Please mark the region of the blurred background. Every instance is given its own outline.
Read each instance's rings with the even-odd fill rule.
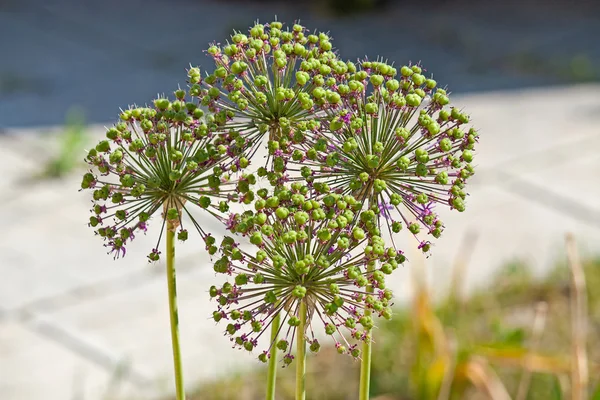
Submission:
[[[393,276],[389,285],[397,296],[395,319],[376,330],[372,396],[380,400],[447,399],[599,399],[600,261],[600,1],[373,0],[253,1],[150,0],[142,1],[0,0],[0,313],[0,400],[167,399],[173,388],[166,290],[162,265],[148,265],[144,257],[156,238],[151,234],[134,243],[125,259],[113,261],[87,226],[89,199],[78,191],[85,149],[93,146],[115,120],[120,108],[148,103],[157,95],[185,87],[186,67],[211,65],[203,52],[212,41],[224,42],[233,30],[245,30],[257,21],[301,22],[310,29],[329,31],[342,59],[383,57],[400,65],[420,61],[441,86],[448,86],[454,102],[467,110],[481,136],[476,159],[477,174],[470,184],[466,212],[445,214],[446,231],[426,260],[414,251],[415,243],[405,241],[409,262]],[[191,241],[179,247],[179,298],[186,384],[192,399],[262,399],[263,377],[254,357],[234,349],[209,319],[212,309],[206,291],[215,279],[204,252]],[[359,365],[326,349],[309,361],[309,399],[354,399]],[[291,397],[293,374],[283,371],[278,391],[282,399]]]

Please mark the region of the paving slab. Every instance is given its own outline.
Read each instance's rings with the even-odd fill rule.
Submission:
[[[110,373],[89,360],[74,353],[53,340],[45,337],[18,323],[7,321],[0,321],[0,394],[2,399],[12,400],[29,399],[100,399],[103,395],[112,393],[125,395],[137,392],[128,382],[122,383],[112,379]]]
[[[35,163],[31,160],[25,159],[20,153],[12,151],[4,142],[0,147],[0,170],[4,172],[0,178],[0,201],[4,202],[10,199],[11,191],[12,187],[16,184],[21,174],[32,173],[35,169]]]
[[[169,394],[173,387],[168,305],[165,277],[160,275],[145,282],[105,296],[81,301],[50,312],[36,313],[57,325],[97,344],[99,349],[104,349],[103,353],[119,354],[117,359],[126,360],[132,369],[148,380],[146,387],[151,394]],[[255,361],[253,357],[245,356],[237,350],[233,350],[228,339],[222,335],[223,326],[216,327],[210,317],[215,308],[207,292],[209,285],[223,281],[220,277],[215,277],[210,264],[189,257],[183,262],[179,262],[178,293],[179,315],[185,374],[192,387],[200,380],[208,379]]]
[[[600,85],[593,84],[558,88],[544,88],[533,90],[520,90],[490,93],[483,96],[454,96],[454,100],[468,112],[476,127],[481,132],[481,139],[477,149],[476,164],[481,171],[487,168],[507,168],[515,172],[524,172],[522,168],[532,163],[538,165],[542,156],[561,148],[575,152],[571,153],[563,152],[556,163],[578,158],[576,145],[597,149],[600,132],[597,127],[600,120]]]

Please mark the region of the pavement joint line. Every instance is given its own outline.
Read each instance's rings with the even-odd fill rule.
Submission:
[[[117,371],[121,371],[122,377],[138,387],[146,387],[152,382],[152,378],[146,376],[139,371],[136,371],[135,367],[123,357],[115,354],[111,354],[110,350],[103,349],[98,345],[86,340],[76,333],[68,330],[58,324],[54,323],[50,320],[38,317],[34,315],[29,315],[28,322],[22,324],[33,332],[47,338],[87,360],[92,362],[105,370],[114,374]]]
[[[9,310],[4,313],[9,316],[13,314],[20,315],[20,319],[27,320],[31,312],[36,313],[44,312],[47,313],[62,310],[71,306],[82,304],[84,302],[90,301],[129,290],[133,287],[138,288],[143,285],[148,284],[164,277],[164,268],[165,264],[161,262],[160,264],[154,265],[150,265],[150,268],[157,267],[154,269],[144,268],[127,274],[123,276],[87,285],[79,286],[64,292],[34,300],[30,302],[20,306],[13,310]],[[178,273],[184,274],[190,271],[196,266],[186,261],[198,256],[198,252],[190,255],[178,258],[179,267],[177,269]]]

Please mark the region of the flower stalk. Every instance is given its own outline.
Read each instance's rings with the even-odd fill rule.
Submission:
[[[277,369],[277,347],[273,345],[271,350],[268,368],[267,385],[266,400],[275,400],[276,377]],[[280,317],[278,314],[273,320],[271,327],[271,343],[276,343],[278,331],[280,327]]]
[[[370,384],[371,365],[372,343],[372,333],[369,328],[367,335],[367,340],[365,340],[363,344],[361,365],[360,374],[359,396],[359,400],[369,400]],[[373,293],[373,288],[370,284],[365,290],[369,293]],[[365,310],[365,316],[370,316],[371,313],[370,310]],[[373,272],[372,268],[368,267],[367,272]]]
[[[307,312],[306,301],[301,301],[299,307],[299,317],[300,321],[297,334],[296,374],[296,393],[295,400],[306,400],[305,387],[306,361],[306,343],[304,339],[304,332],[307,326]]]
[[[167,229],[166,242],[167,252],[166,256],[169,305],[171,334],[176,392],[176,400],[185,400],[185,395],[181,354],[179,332],[179,322],[177,300],[176,280],[175,259],[175,229]]]

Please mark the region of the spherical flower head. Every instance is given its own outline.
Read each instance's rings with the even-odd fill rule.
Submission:
[[[224,46],[212,45],[207,52],[215,64],[215,71],[203,78],[198,68],[189,69],[189,77],[192,94],[200,99],[201,103],[215,113],[216,121],[221,128],[238,132],[250,143],[251,153],[266,134],[269,139],[269,150],[277,173],[282,173],[284,168],[279,152],[285,152],[289,141],[297,141],[305,128],[299,129],[298,124],[313,121],[318,111],[336,106],[342,100],[335,89],[339,79],[350,70],[356,69],[353,64],[340,61],[333,51],[330,37],[326,33],[310,34],[305,27],[298,24],[285,28],[282,23],[276,21],[265,25],[257,23],[245,34],[236,32]]]
[[[474,172],[472,165],[474,147],[479,137],[475,129],[467,127],[470,118],[462,111],[450,105],[448,91],[436,88],[436,81],[425,77],[423,69],[418,65],[403,66],[399,71],[391,65],[377,61],[364,61],[358,71],[346,74],[345,80],[336,87],[342,100],[338,107],[324,110],[328,116],[319,130],[306,130],[302,142],[292,145],[297,156],[288,158],[289,171],[297,170],[309,182],[325,182],[332,190],[341,194],[352,194],[359,200],[366,200],[367,204],[387,224],[390,235],[406,228],[418,238],[424,233],[437,239],[443,231],[443,224],[435,210],[436,204],[460,211],[465,211],[465,184]],[[419,239],[420,249],[426,252],[430,250],[430,241]]]
[[[104,240],[115,257],[124,256],[128,245],[140,231],[145,233],[152,217],[157,213],[161,214],[162,224],[158,242],[165,228],[177,232],[178,239],[184,241],[188,239],[188,231],[183,228],[183,219],[189,217],[194,228],[206,237],[200,225],[191,214],[190,207],[198,206],[218,217],[220,211],[218,201],[249,200],[254,197],[249,185],[256,179],[251,175],[241,175],[237,183],[231,178],[231,174],[241,174],[241,165],[247,165],[247,160],[242,156],[243,146],[237,134],[229,133],[215,134],[214,117],[206,117],[197,103],[185,100],[185,91],[178,90],[174,101],[163,98],[156,99],[151,107],[134,107],[121,112],[119,123],[107,130],[106,138],[89,151],[85,161],[92,167],[82,178],[81,188],[92,192],[93,202],[89,223]],[[150,262],[160,259],[159,244],[148,256]]]
[[[257,358],[266,361],[274,345],[285,353],[283,359],[285,365],[294,359],[289,352],[296,340],[305,340],[312,351],[318,351],[320,346],[314,335],[312,320],[316,318],[322,321],[325,331],[346,354],[359,358],[356,341],[370,340],[368,332],[374,324],[373,317],[380,316],[391,318],[390,302],[392,292],[385,288],[385,277],[404,261],[404,257],[391,248],[387,248],[379,235],[374,213],[360,210],[362,205],[352,196],[317,191],[299,183],[290,186],[275,188],[273,194],[263,190],[254,204],[254,210],[233,216],[230,231],[247,236],[256,251],[244,251],[232,237],[226,237],[220,245],[221,257],[214,262],[214,271],[229,277],[222,287],[212,287],[209,294],[218,304],[212,318],[226,325],[225,333],[236,346],[248,350],[256,348],[261,337],[277,315],[281,316],[281,326],[278,333],[279,340],[266,345]],[[297,331],[301,317],[299,313],[301,301],[308,310],[307,327],[304,332]],[[367,287],[373,287],[373,294],[367,291]]]

